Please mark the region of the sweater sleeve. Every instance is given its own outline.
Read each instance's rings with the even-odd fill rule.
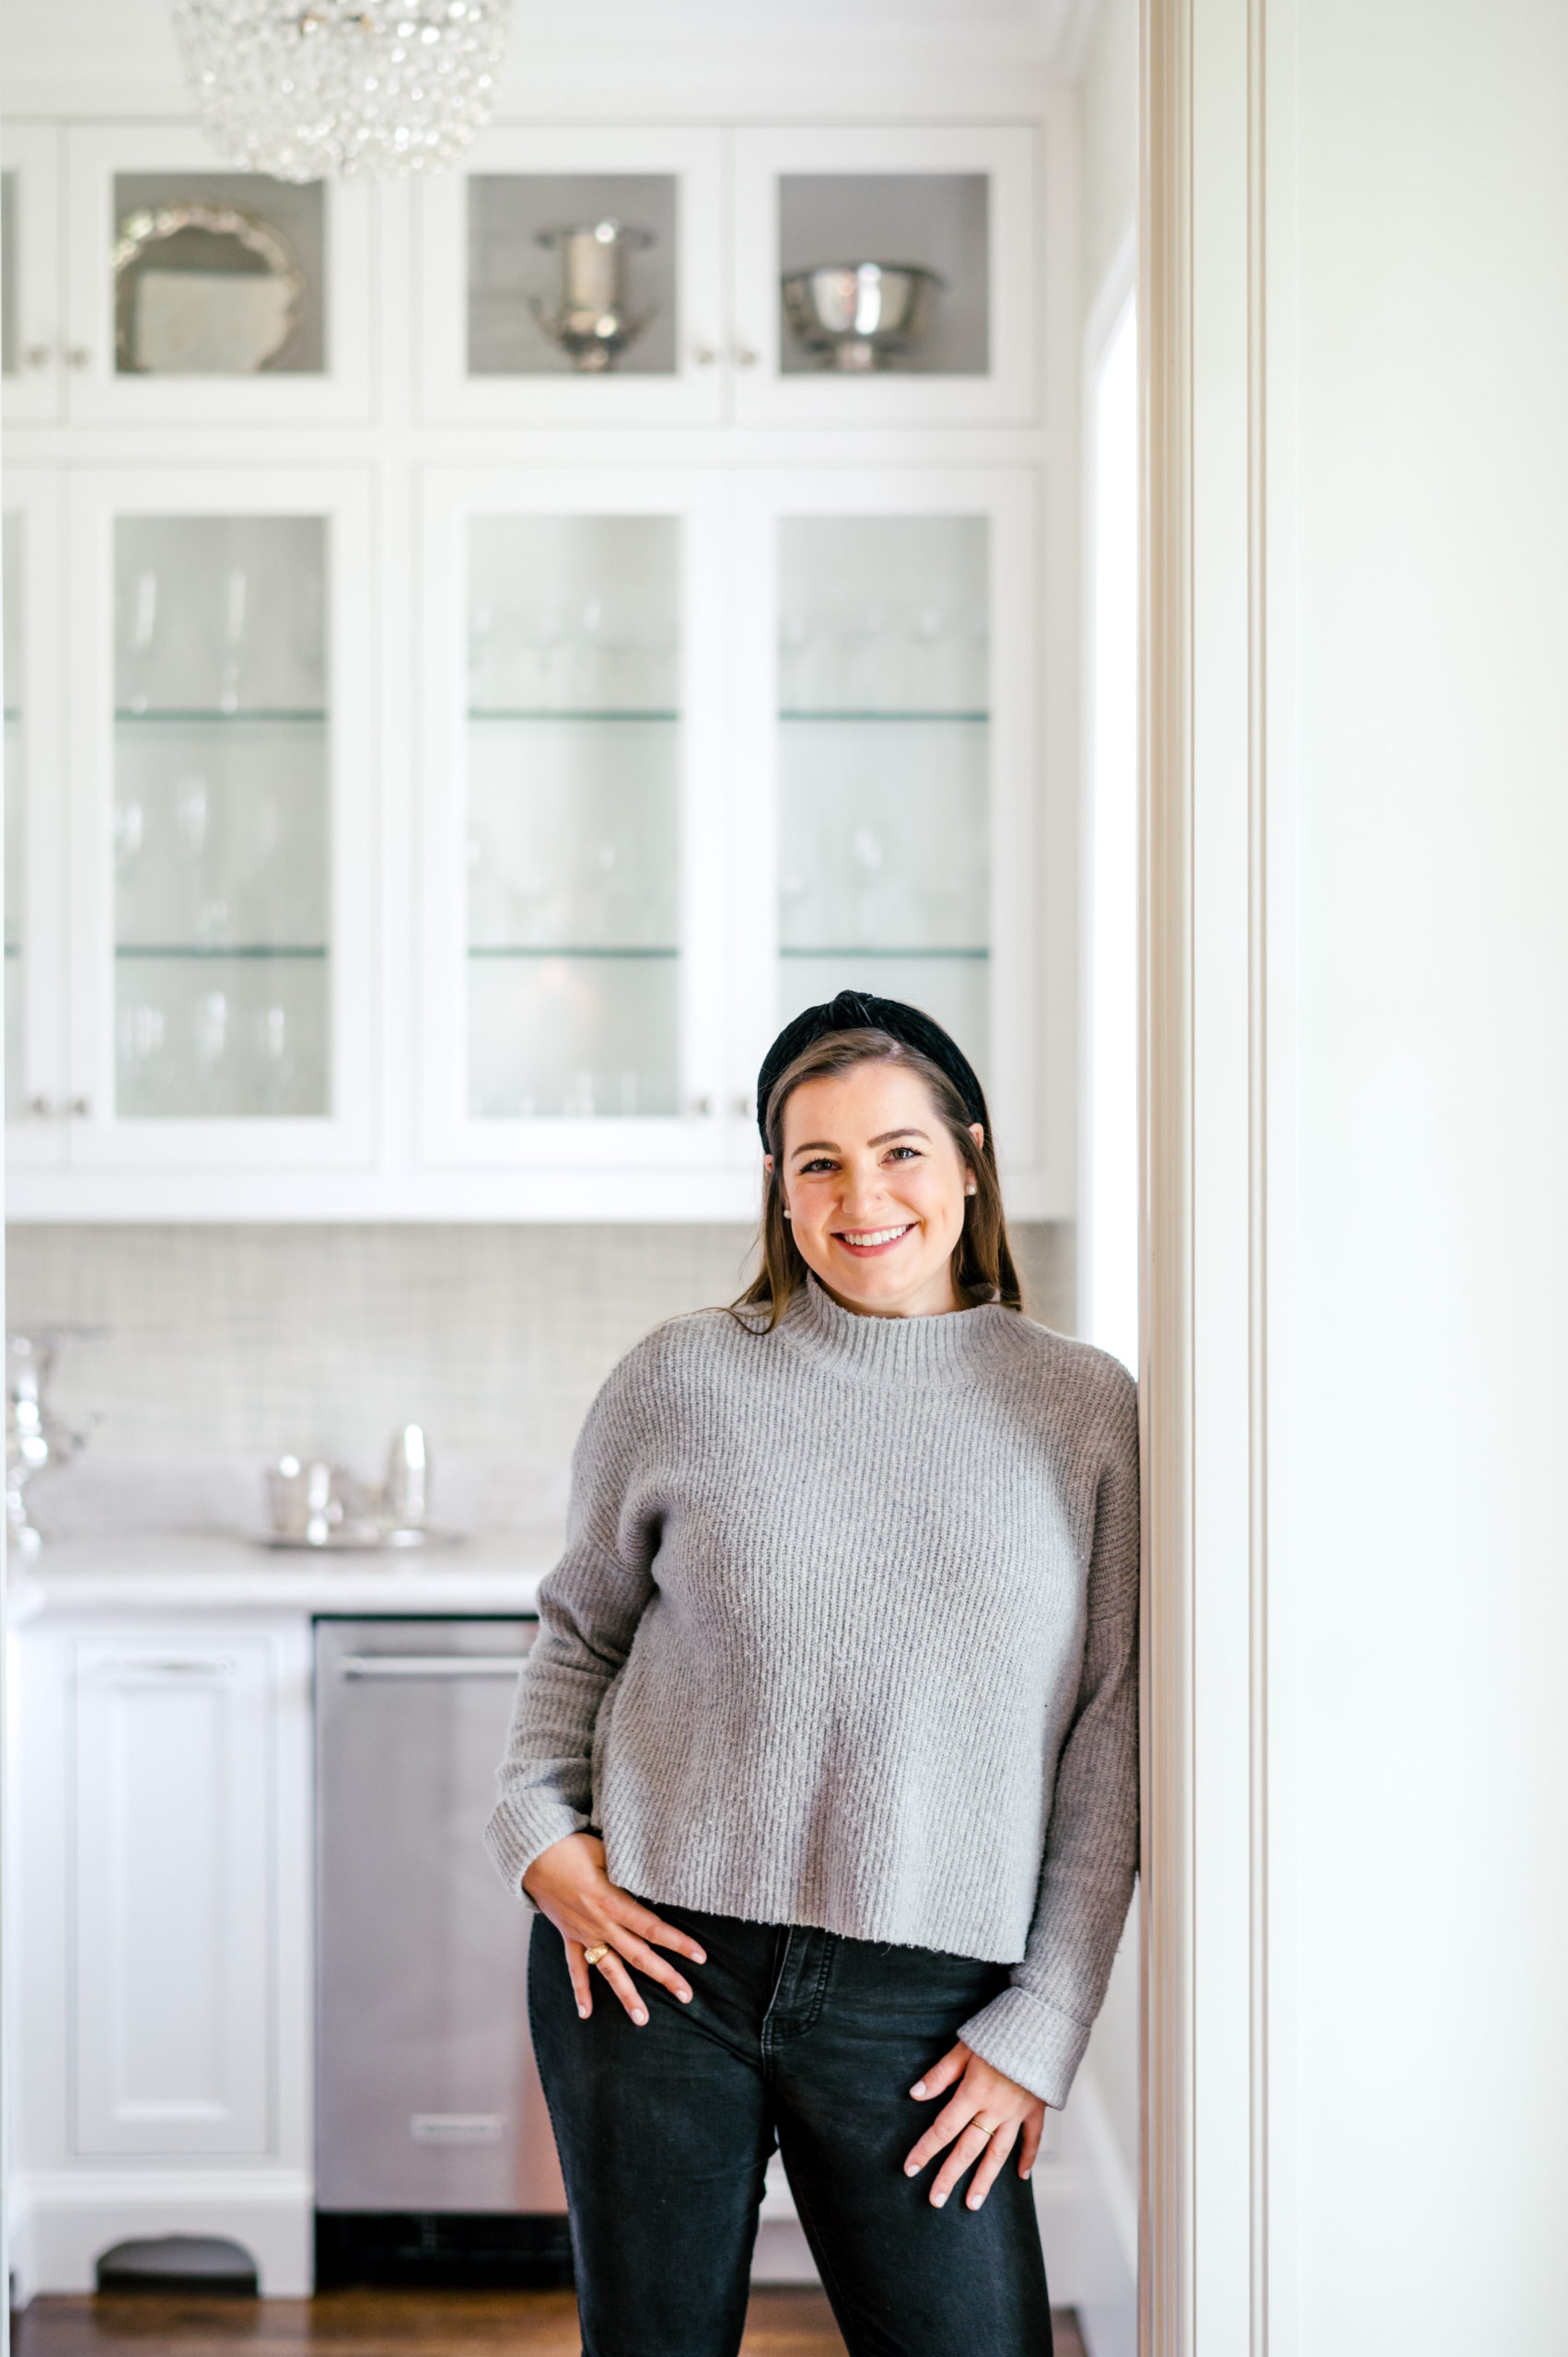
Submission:
[[[635,1457],[635,1379],[624,1361],[598,1396],[575,1452],[565,1551],[539,1590],[540,1635],[521,1672],[504,1757],[497,1772],[498,1799],[484,1835],[492,1858],[512,1893],[531,1909],[521,1878],[542,1851],[592,1823],[592,1755],[596,1724],[605,1695],[628,1656],[640,1620],[656,1589],[650,1567],[658,1543],[657,1519],[638,1517],[627,1503]]]
[[[1059,1759],[1036,1905],[1023,1960],[1013,1968],[1010,1986],[963,2026],[958,2037],[983,2059],[1057,2108],[1064,2104],[1104,1996],[1129,1905],[1138,1860],[1138,1627],[1140,1514],[1135,1392],[1128,1382],[1112,1446],[1098,1479],[1090,1563],[1085,1648],[1073,1722]]]

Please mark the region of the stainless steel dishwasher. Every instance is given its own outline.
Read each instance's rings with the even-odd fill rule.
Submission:
[[[569,2282],[564,2192],[527,2025],[526,1968],[530,1919],[504,1888],[482,1843],[518,1672],[537,1626],[521,1619],[322,1619],[316,1627],[318,1999],[317,2136],[318,2280]]]

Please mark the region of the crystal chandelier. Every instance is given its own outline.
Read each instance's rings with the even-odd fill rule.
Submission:
[[[173,0],[173,21],[203,123],[222,152],[236,162],[285,180],[304,181],[328,176],[390,176],[439,168],[453,162],[487,120],[508,33],[511,0]]]

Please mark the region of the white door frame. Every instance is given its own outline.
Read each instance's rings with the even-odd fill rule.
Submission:
[[[1140,2338],[1146,2357],[1293,2357],[1291,2050],[1287,1574],[1293,1107],[1292,305],[1292,0],[1142,0],[1141,273],[1144,537],[1142,724],[1144,1233],[1143,1328],[1146,1539],[1144,1805],[1145,2110]]]

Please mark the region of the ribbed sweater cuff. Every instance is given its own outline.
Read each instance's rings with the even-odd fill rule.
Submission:
[[[587,1829],[589,1820],[563,1803],[534,1793],[519,1800],[506,1799],[497,1805],[486,1827],[484,1841],[507,1887],[529,1911],[537,1911],[522,1887],[522,1876],[542,1852],[563,1839]]]
[[[1057,2109],[1063,2106],[1090,2037],[1090,2028],[1041,1997],[1015,1983],[963,2025],[957,2035],[980,2057]]]

